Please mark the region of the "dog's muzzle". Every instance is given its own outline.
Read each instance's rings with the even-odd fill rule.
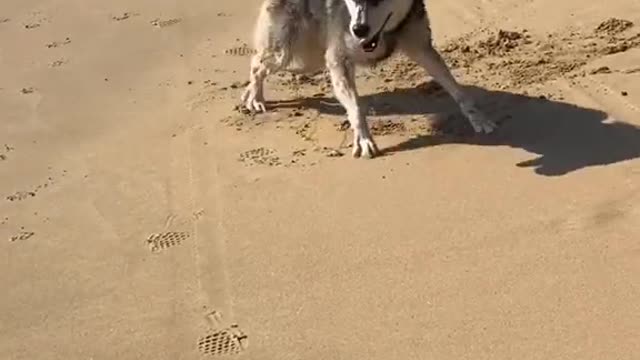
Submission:
[[[372,52],[376,49],[378,45],[383,31],[391,17],[393,13],[389,13],[384,22],[380,28],[372,37],[367,40],[361,40],[360,44],[362,48],[365,52]]]

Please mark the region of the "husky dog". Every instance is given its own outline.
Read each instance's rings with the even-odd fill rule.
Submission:
[[[355,80],[355,65],[372,65],[386,59],[398,50],[423,67],[454,99],[476,132],[491,133],[496,125],[479,111],[473,99],[455,79],[437,51],[433,48],[430,26],[424,0],[264,0],[256,24],[254,36],[254,46],[257,52],[252,58],[250,70],[250,82],[242,96],[242,102],[249,111],[266,112],[263,93],[263,85],[267,75],[285,69],[296,72],[309,72],[328,69],[336,98],[346,110],[349,122],[354,135],[353,144],[353,156],[371,158],[379,153],[366,120],[365,111],[360,103]]]

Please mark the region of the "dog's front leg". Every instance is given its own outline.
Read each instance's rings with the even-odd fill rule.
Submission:
[[[373,139],[364,114],[360,106],[355,80],[355,66],[346,56],[336,49],[328,49],[326,56],[327,67],[329,71],[335,96],[346,110],[349,122],[353,132],[353,148],[352,153],[354,157],[360,157],[371,158],[377,155],[379,151]]]
[[[266,62],[268,50],[260,50],[259,53],[252,57],[250,71],[250,81],[241,97],[241,101],[248,110],[252,112],[266,112],[266,109],[264,95],[264,82],[269,71],[269,67]]]
[[[445,89],[456,102],[467,119],[475,131],[479,133],[490,133],[496,128],[496,124],[485,116],[478,108],[474,100],[455,79],[437,50],[433,48],[429,29],[421,23],[417,23],[409,29],[401,44],[402,50],[414,61],[423,67],[433,78],[438,83]]]

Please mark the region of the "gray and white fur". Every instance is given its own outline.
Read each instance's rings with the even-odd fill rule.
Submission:
[[[250,72],[250,82],[242,96],[243,105],[251,111],[260,112],[266,111],[263,92],[265,78],[268,74],[283,70],[299,72],[312,72],[328,68],[335,96],[345,109],[354,135],[353,144],[353,157],[372,157],[378,154],[379,150],[371,135],[363,107],[360,103],[355,80],[355,65],[374,65],[400,50],[421,66],[452,96],[476,132],[491,133],[496,125],[480,112],[471,96],[456,81],[439,54],[433,47],[430,27],[424,0],[264,0],[256,24],[254,36],[254,46],[257,52],[252,58]]]

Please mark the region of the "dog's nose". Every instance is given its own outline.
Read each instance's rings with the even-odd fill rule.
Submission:
[[[368,35],[370,31],[370,27],[366,24],[355,24],[352,28],[352,30],[355,36],[359,38],[364,38]]]

